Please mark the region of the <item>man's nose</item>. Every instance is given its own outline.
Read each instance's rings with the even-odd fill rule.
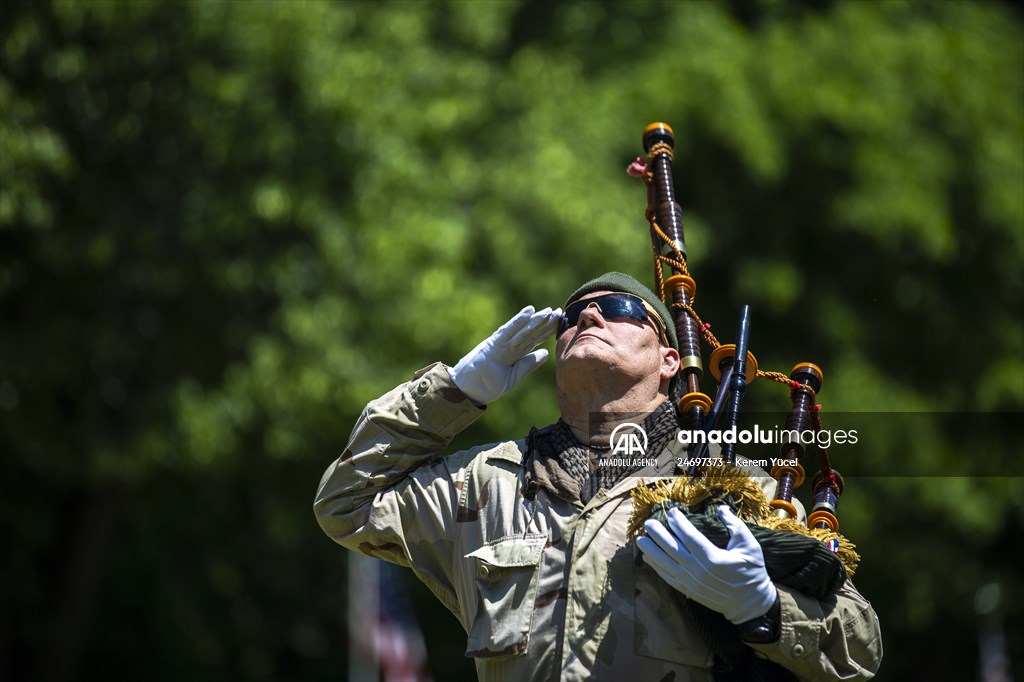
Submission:
[[[588,305],[580,314],[578,324],[579,327],[584,329],[592,326],[605,327],[605,321],[597,303],[595,302]]]

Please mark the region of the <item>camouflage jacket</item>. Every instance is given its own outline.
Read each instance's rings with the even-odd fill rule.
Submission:
[[[481,680],[712,680],[710,649],[675,605],[671,588],[635,555],[634,544],[626,542],[626,526],[631,510],[631,491],[641,479],[632,476],[597,494],[585,505],[539,490],[535,496],[523,496],[525,440],[489,444],[443,457],[448,442],[482,414],[452,383],[443,365],[436,364],[417,372],[413,379],[366,406],[341,457],[329,466],[322,479],[313,507],[324,533],[347,548],[410,567],[461,623],[468,635],[467,656],[473,657]],[[751,646],[763,656],[782,664],[804,680],[859,680],[872,678],[882,658],[879,625],[871,606],[848,581],[835,598],[823,603],[779,585],[782,614],[781,634],[776,643]],[[768,497],[774,494],[774,481],[765,476]]]

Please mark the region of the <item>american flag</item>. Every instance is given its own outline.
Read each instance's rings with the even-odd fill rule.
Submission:
[[[392,564],[351,552],[348,565],[349,573],[348,625],[349,635],[349,679],[353,682],[430,682],[426,651],[421,631],[415,619],[404,583],[406,571]]]

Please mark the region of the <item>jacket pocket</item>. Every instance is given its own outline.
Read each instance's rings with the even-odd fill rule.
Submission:
[[[528,647],[534,613],[541,558],[547,538],[547,534],[529,534],[494,541],[466,555],[475,573],[475,584],[478,595],[477,609],[469,632],[466,656],[480,658],[496,658],[525,654]]]
[[[679,603],[681,595],[677,595],[675,589],[663,581],[652,568],[642,562],[642,558],[637,558],[641,563],[636,566],[636,585],[634,600],[636,629],[635,650],[637,654],[688,666],[703,668],[710,667],[713,662],[713,653],[701,634],[685,615]]]

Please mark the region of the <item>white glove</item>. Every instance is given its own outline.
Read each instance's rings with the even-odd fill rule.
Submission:
[[[696,529],[683,512],[673,508],[668,514],[668,529],[658,520],[645,521],[646,537],[637,538],[637,546],[642,550],[644,559],[666,582],[691,599],[723,615],[734,624],[743,623],[766,614],[777,598],[777,589],[768,577],[761,548],[747,527],[728,507],[723,505],[718,508],[719,514],[731,536],[726,548],[718,548]]]
[[[524,377],[548,359],[548,352],[545,348],[531,351],[553,333],[562,315],[562,310],[546,308],[536,313],[533,306],[528,306],[474,348],[449,371],[452,380],[465,395],[478,405],[484,405],[493,402],[510,390]]]

